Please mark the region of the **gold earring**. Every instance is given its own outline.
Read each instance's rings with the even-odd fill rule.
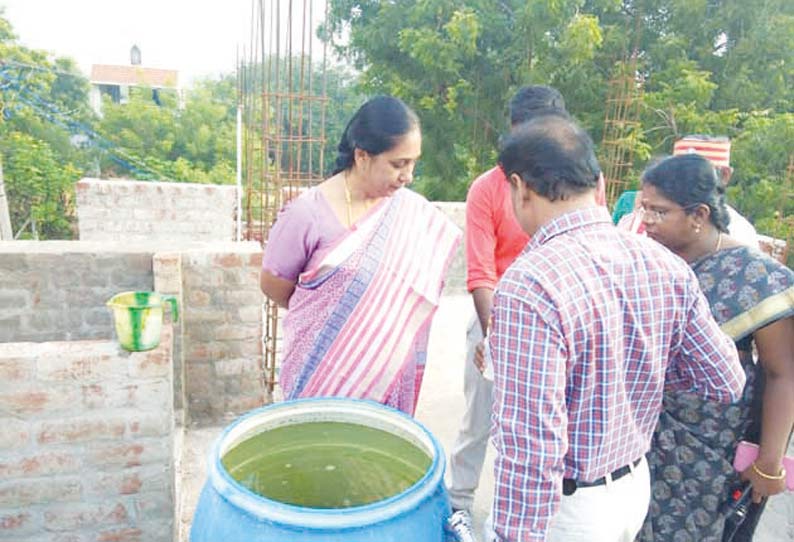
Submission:
[[[695,228],[695,232],[696,234],[700,234],[701,230],[701,226],[700,224],[696,224]]]

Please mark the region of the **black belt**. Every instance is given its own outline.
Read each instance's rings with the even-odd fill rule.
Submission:
[[[592,481],[578,481],[573,479],[565,478],[563,480],[563,495],[568,496],[573,495],[577,488],[582,488],[606,485],[606,477],[602,477]],[[630,465],[623,466],[610,473],[611,480],[614,481],[619,479],[630,473],[633,469],[638,466],[642,458],[641,456]]]

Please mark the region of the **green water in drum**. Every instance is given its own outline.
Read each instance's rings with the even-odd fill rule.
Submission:
[[[407,440],[388,432],[357,424],[338,422],[310,422],[285,426],[266,431],[240,443],[223,456],[222,463],[232,477],[253,492],[280,502],[310,508],[345,508],[364,505],[379,501],[400,493],[414,484],[423,476],[432,463],[427,453]]]

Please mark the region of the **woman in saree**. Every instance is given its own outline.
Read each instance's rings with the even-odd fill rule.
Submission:
[[[722,186],[710,161],[698,154],[669,157],[644,172],[642,188],[643,219],[647,234],[690,263],[721,329],[735,341],[748,380],[740,402],[727,406],[705,401],[690,393],[666,393],[649,455],[653,483],[651,508],[639,540],[687,542],[722,541],[725,524],[724,505],[738,486],[750,482],[753,501],[747,517],[730,540],[750,540],[767,498],[785,490],[783,459],[794,422],[794,272],[756,250],[742,244],[727,235],[728,219]],[[741,439],[761,445],[755,462],[739,474],[732,467],[737,444]]]
[[[284,338],[279,380],[285,399],[325,396],[341,396],[374,400],[413,415],[422,380],[430,323],[439,302],[444,276],[461,235],[459,229],[426,199],[408,189],[421,149],[421,133],[418,118],[401,100],[382,95],[366,102],[352,117],[341,138],[335,170],[331,177],[292,200],[280,213],[271,230],[265,249],[260,283],[264,294],[288,311],[283,321]]]

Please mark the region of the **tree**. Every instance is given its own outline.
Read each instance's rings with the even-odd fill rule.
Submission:
[[[471,178],[493,164],[499,133],[506,129],[504,104],[521,84],[550,83],[562,91],[570,110],[598,143],[602,137],[607,83],[623,62],[632,58],[644,90],[640,131],[633,140],[636,162],[631,174],[635,180],[651,157],[671,153],[673,140],[693,132],[733,137],[737,168],[731,195],[737,208],[754,218],[762,231],[768,231],[774,210],[757,203],[780,190],[787,163],[789,139],[775,136],[794,111],[794,3],[785,0],[537,0],[530,2],[515,0],[403,0],[399,2],[332,0],[328,30],[337,42],[336,49],[360,70],[359,87],[364,94],[389,93],[401,97],[416,109],[424,125],[424,150],[417,185],[429,198],[462,199]],[[755,155],[758,145],[779,157],[763,165]]]
[[[236,94],[233,78],[227,76],[216,81],[208,79],[200,82],[189,93],[183,109],[179,108],[176,93],[162,92],[159,106],[151,100],[151,88],[132,88],[127,103],[115,104],[106,99],[103,105],[103,117],[97,124],[97,131],[107,151],[102,162],[102,175],[107,176],[125,175],[132,168],[136,178],[146,180],[163,180],[205,183],[228,184],[235,182],[235,166]]]
[[[584,2],[549,0],[539,2],[472,0],[411,0],[392,2],[333,0],[328,25],[333,36],[349,35],[348,41],[336,48],[361,71],[360,86],[363,93],[387,93],[399,96],[416,109],[423,123],[424,149],[417,184],[427,196],[436,199],[463,199],[469,181],[477,174],[493,164],[498,137],[507,128],[506,101],[521,84],[557,82],[561,89],[575,86],[565,75],[574,72],[586,77],[602,41],[602,31],[594,17],[580,14]],[[572,110],[584,113],[595,101],[570,91]],[[565,65],[559,65],[559,59],[565,57]],[[577,85],[588,80],[579,78]]]
[[[51,59],[43,52],[29,49],[18,44],[10,24],[3,18],[0,10],[0,127],[0,141],[6,189],[11,215],[13,230],[23,237],[64,238],[72,235],[74,218],[73,199],[73,187],[81,172],[91,161],[90,153],[73,145],[68,124],[72,122],[91,122],[92,118],[87,97],[88,82],[78,73],[73,61],[66,59]]]

